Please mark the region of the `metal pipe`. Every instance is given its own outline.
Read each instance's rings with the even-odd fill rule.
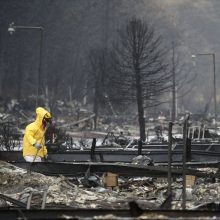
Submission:
[[[215,55],[214,53],[212,54],[213,60],[213,75],[214,73],[213,77],[213,81],[214,89],[213,87],[214,91],[214,109],[215,123],[215,132],[217,132],[217,105],[216,101],[217,103],[216,98],[216,76],[215,69],[216,71],[215,62]]]
[[[199,125],[198,130],[198,140],[200,140],[201,127]]]
[[[31,207],[31,203],[33,192],[31,192],[29,196],[27,201],[27,205],[26,209],[30,209]]]
[[[189,114],[187,114],[184,121],[183,130],[183,180],[182,197],[182,209],[185,210],[186,208],[186,167],[187,169],[186,162],[187,146],[187,131],[189,116]]]
[[[192,129],[192,128],[191,126],[188,130],[188,137],[190,138],[191,137],[191,133],[190,133]],[[182,130],[182,132],[183,132],[183,131]]]
[[[205,124],[203,128],[203,132],[202,139],[206,138],[205,137]]]
[[[43,193],[43,197],[41,207],[41,209],[45,209],[46,205],[47,193],[47,191],[44,191]]]
[[[172,173],[171,169],[172,163],[172,129],[173,123],[171,122],[169,122],[168,139],[168,196],[171,195],[172,178]]]

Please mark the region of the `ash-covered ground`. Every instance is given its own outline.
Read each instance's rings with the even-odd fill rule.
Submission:
[[[26,204],[31,193],[33,193],[31,205],[40,207],[42,202],[42,193],[47,192],[46,201],[46,207],[61,207],[84,208],[115,209],[123,209],[129,208],[129,202],[136,201],[142,209],[154,209],[159,208],[166,198],[167,186],[167,178],[126,178],[119,175],[117,187],[111,188],[105,186],[103,176],[98,176],[95,174],[90,175],[90,179],[94,183],[86,187],[83,182],[83,177],[68,178],[63,176],[57,177],[52,177],[18,168],[8,163],[1,161],[0,164],[0,173],[1,177],[0,182],[0,193],[15,199]],[[187,186],[187,208],[192,209],[204,203],[219,202],[220,198],[220,184],[217,180],[214,184],[211,179],[197,178],[194,184]],[[172,185],[173,197],[172,209],[181,209],[182,193],[182,183],[181,178],[175,180]],[[8,202],[6,203],[1,200],[1,207],[15,205]],[[208,168],[207,172],[214,172],[217,170]]]

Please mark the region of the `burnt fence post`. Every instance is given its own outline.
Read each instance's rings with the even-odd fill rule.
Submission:
[[[92,162],[96,161],[95,160],[95,152],[96,142],[96,138],[93,138],[91,149],[90,157]]]
[[[138,155],[141,155],[142,153],[142,142],[141,138],[138,142]]]

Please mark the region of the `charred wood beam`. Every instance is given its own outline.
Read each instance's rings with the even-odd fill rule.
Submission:
[[[192,167],[196,168],[200,168],[203,167],[201,168],[209,167],[216,168],[220,167],[220,162],[218,161],[205,161],[201,162],[187,162],[186,164],[188,168]],[[172,166],[175,167],[182,167],[183,163],[182,165],[182,162],[176,162],[172,163]],[[163,163],[164,162],[160,163],[153,163],[157,166],[169,166],[168,163]]]
[[[213,142],[208,143],[202,142],[204,143],[199,143],[191,142],[191,150],[194,151],[199,151],[216,152],[220,153],[220,143],[211,143]],[[138,144],[134,144],[136,143],[134,141],[133,144],[127,145],[120,145],[120,147],[115,147],[108,145],[97,146],[97,151],[101,151],[120,150],[134,150],[138,151]],[[164,150],[168,150],[168,143],[153,143],[149,144],[142,144],[142,148],[143,152],[147,151]],[[47,144],[49,153],[59,152],[60,153],[64,153],[67,151],[64,147],[59,144],[61,143],[55,143],[51,144]],[[179,151],[183,149],[183,144],[181,143],[175,143],[175,148],[174,146],[173,151]],[[75,149],[74,149],[68,148],[68,152],[71,149],[71,151],[78,151],[82,149],[79,147]],[[14,151],[12,146],[8,146],[10,147],[10,149],[5,151]],[[6,149],[6,145],[5,147],[3,144],[2,142],[2,149]],[[87,148],[86,147],[85,151],[89,149]],[[52,150],[51,148],[52,145]]]
[[[45,215],[49,219],[67,219],[65,218],[74,219],[82,219],[82,217],[89,217],[102,216],[110,214],[117,217],[137,217],[143,215],[152,219],[153,215],[157,219],[157,216],[166,216],[166,219],[175,219],[178,215],[178,218],[197,219],[203,219],[208,217],[211,218],[220,218],[220,211],[206,210],[205,211],[199,210],[145,210],[139,209],[139,212],[134,212],[134,210],[124,209],[117,209],[119,210],[111,209],[60,209],[55,209],[34,210],[20,209],[1,209],[0,215],[0,219],[39,219],[45,219]]]
[[[26,208],[27,205],[24,203],[12,198],[2,194],[0,194],[0,198],[13,204],[14,205],[15,205],[22,208]]]
[[[101,163],[56,163],[47,162],[41,163],[35,162],[32,167],[32,171],[38,172],[46,175],[55,176],[61,175],[68,176],[83,176],[90,166],[90,172],[102,175],[103,173],[108,172],[116,173],[122,176],[137,176],[160,177],[167,177],[168,170],[167,167],[144,166],[127,164],[123,164]],[[186,169],[185,173],[188,175],[191,175],[199,177],[210,178],[220,178],[220,173],[207,173],[192,169]],[[24,169],[29,169],[29,163],[25,162],[10,162],[14,165]],[[182,168],[172,168],[173,177],[181,176],[183,171]]]
[[[162,204],[161,203],[160,209],[163,210],[171,210],[172,208],[172,192],[170,192]]]
[[[92,115],[83,119],[73,122],[59,126],[60,127],[69,127],[74,126],[80,123],[85,122],[94,118],[95,116],[95,114],[92,114]]]
[[[220,210],[220,203],[218,202],[206,202],[208,203],[204,203],[192,208],[191,210],[216,210],[216,211]]]
[[[186,138],[186,162],[190,162],[192,158],[191,155],[191,139],[190,138]]]
[[[122,162],[131,163],[134,157],[138,156],[138,152],[134,150],[98,150],[96,145],[96,149],[93,155],[94,160],[98,162]],[[91,161],[91,150],[76,150],[74,151],[63,152],[57,153],[49,153],[48,160],[55,162],[86,162]],[[191,157],[192,161],[199,162],[206,164],[213,162],[220,162],[220,152],[215,152],[199,151],[191,150]],[[150,150],[142,150],[142,155],[146,155],[152,159],[156,163],[168,163],[168,151],[161,149],[154,150],[148,149]],[[23,156],[21,151],[0,151],[0,160],[11,162],[11,161],[24,162]],[[182,162],[182,150],[172,150],[172,165],[176,163],[176,164]]]

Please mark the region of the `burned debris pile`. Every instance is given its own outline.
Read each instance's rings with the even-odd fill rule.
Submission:
[[[0,172],[1,176],[0,185],[0,190],[1,194],[14,199],[27,205],[29,200],[29,206],[41,208],[42,203],[43,193],[45,193],[45,205],[47,208],[58,207],[66,208],[70,207],[75,208],[95,208],[104,209],[108,208],[115,209],[129,209],[129,202],[136,201],[139,206],[145,210],[160,209],[160,207],[167,198],[167,178],[162,178],[140,177],[131,178],[109,173],[101,175],[91,174],[87,176],[87,183],[85,180],[85,176],[73,177],[66,177],[62,176],[56,177],[46,176],[42,174],[27,171],[2,161],[0,162]],[[187,181],[187,208],[193,209],[195,207],[202,204],[210,202],[217,202],[220,200],[219,196],[220,192],[220,183],[218,182],[213,183],[210,179],[200,178]],[[173,197],[172,208],[175,209],[181,209],[182,186],[181,179],[177,179],[172,184]],[[1,207],[17,206],[14,204],[1,197]]]
[[[91,210],[112,210],[107,216],[101,215],[101,219],[110,217],[116,219],[117,214],[113,215],[113,210],[117,212],[124,210],[129,213],[128,216],[148,218],[155,217],[155,213],[146,215],[146,211],[165,210],[183,210],[183,200],[187,210],[218,210],[220,188],[218,166],[219,145],[217,136],[212,136],[202,126],[190,127],[186,138],[190,139],[187,144],[190,148],[186,155],[185,180],[183,173],[183,150],[185,146],[183,131],[183,122],[179,124],[173,124],[173,136],[169,139],[169,129],[156,123],[148,122],[148,129],[146,141],[139,140],[137,126],[133,123],[125,125],[123,119],[115,117],[108,126],[108,118],[98,118],[99,130],[93,131],[93,114],[88,110],[83,110],[71,104],[66,105],[58,101],[56,111],[56,122],[50,126],[46,134],[47,146],[49,154],[47,160],[42,163],[29,164],[15,158],[22,157],[21,152],[23,135],[25,124],[35,118],[31,111],[26,111],[18,104],[11,105],[10,110],[7,114],[0,115],[0,121],[2,125],[0,129],[0,147],[2,151],[0,157],[0,208],[7,208],[11,209],[18,208],[25,210],[38,209],[78,210],[82,209]],[[168,153],[169,148],[173,152],[171,169],[172,183],[168,178],[168,164],[169,160]],[[157,212],[156,217],[167,218],[163,213]],[[183,189],[183,184],[186,179],[185,195]],[[13,156],[15,152],[18,156]]]
[[[86,208],[110,208],[114,209],[121,208],[128,208],[128,204],[127,201],[136,200],[145,201],[149,205],[154,206],[154,202],[151,203],[146,200],[147,196],[151,191],[155,190],[155,186],[147,180],[133,181],[131,180],[119,179],[120,185],[114,189],[105,186],[101,177],[98,177],[99,184],[94,187],[82,185],[84,178],[73,179],[62,176],[58,177],[49,177],[35,172],[29,173],[25,170],[16,167],[5,162],[1,161],[0,168],[0,172],[2,177],[0,181],[0,193],[26,204],[31,194],[33,194],[32,199],[32,206],[38,206],[42,199],[42,192],[47,192],[46,201],[46,207],[63,207]]]

